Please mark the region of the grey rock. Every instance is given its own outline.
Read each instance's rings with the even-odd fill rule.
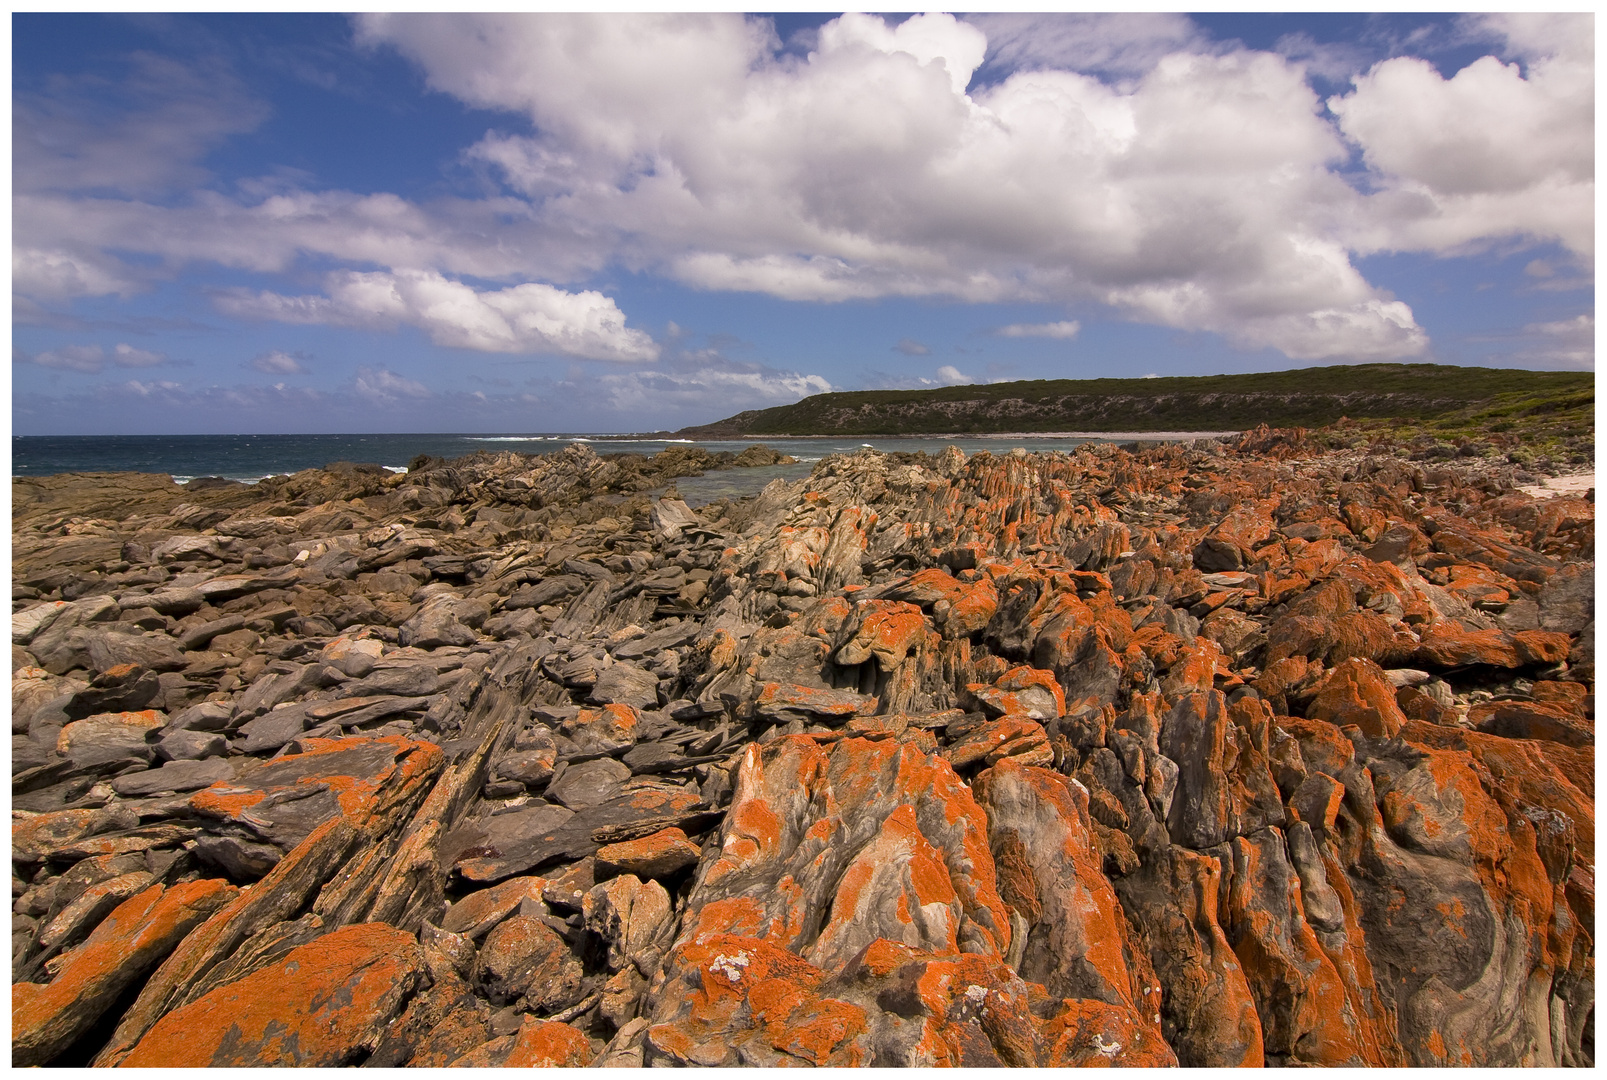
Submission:
[[[544,579],[538,583],[521,587],[508,596],[503,603],[503,611],[531,609],[564,601],[584,591],[587,586],[588,578],[578,575],[560,575]]]
[[[170,761],[194,761],[222,756],[227,752],[228,742],[221,733],[181,729],[173,730],[163,729],[168,732],[157,742],[157,756]]]
[[[628,663],[616,663],[600,673],[587,699],[597,704],[627,704],[639,709],[653,708],[659,703],[657,677],[647,670]]]
[[[270,711],[242,725],[233,746],[238,752],[252,754],[279,749],[301,734],[306,727],[307,719],[305,706],[292,705]]]
[[[460,619],[460,602],[451,596],[437,595],[427,599],[419,612],[404,622],[399,632],[399,639],[402,645],[430,648],[446,645],[472,645],[478,640],[477,634]]]
[[[171,760],[159,768],[117,777],[112,782],[112,788],[117,794],[126,798],[137,798],[164,792],[182,792],[198,790],[214,783],[234,779],[235,767],[222,758],[213,757],[207,760]]]
[[[206,601],[200,590],[192,587],[173,587],[160,589],[148,594],[126,594],[118,600],[123,608],[148,607],[163,615],[176,616],[187,615],[197,610]]]
[[[1577,633],[1593,620],[1594,598],[1594,566],[1588,563],[1570,563],[1564,565],[1549,577],[1536,598],[1540,610],[1539,621],[1541,629],[1554,632]]]
[[[548,787],[547,797],[573,810],[599,805],[613,797],[631,774],[630,767],[609,757],[571,766],[565,769],[562,775]]]
[[[205,701],[190,707],[177,714],[168,724],[166,730],[187,730],[213,732],[225,730],[229,725],[234,713],[233,705],[225,702]]]
[[[687,644],[696,639],[701,632],[701,628],[695,621],[687,620],[672,623],[614,647],[611,652],[616,659],[633,660]]]
[[[266,875],[283,858],[283,852],[275,845],[249,841],[233,836],[203,836],[196,840],[195,853],[204,862],[220,868],[232,878],[245,881],[254,881]]]
[[[203,649],[216,637],[246,627],[246,618],[239,614],[232,614],[192,627],[183,633],[179,643],[187,650]]]
[[[654,503],[651,511],[653,528],[662,540],[678,540],[686,529],[701,524],[697,516],[683,500],[675,499],[660,499]]]
[[[415,664],[404,667],[387,667],[374,670],[368,675],[343,687],[343,692],[349,696],[392,695],[416,697],[425,696],[435,693],[440,688],[440,678],[435,668],[427,664]]]

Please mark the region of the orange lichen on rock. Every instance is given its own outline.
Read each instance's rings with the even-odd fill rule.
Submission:
[[[117,906],[78,948],[69,953],[67,962],[46,986],[22,982],[13,987],[12,1024],[12,1062],[17,1066],[45,1065],[91,1029],[122,992],[163,959],[181,939],[239,891],[219,879],[202,879],[164,888],[155,885]]]
[[[121,1063],[123,1067],[147,1067],[336,1066],[348,1064],[377,1043],[385,1024],[396,1014],[424,975],[424,958],[414,937],[379,922],[344,927],[289,952],[283,959],[173,1011],[157,1022]]]

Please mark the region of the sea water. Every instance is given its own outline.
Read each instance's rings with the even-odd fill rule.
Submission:
[[[676,480],[677,492],[694,504],[755,493],[772,480],[801,478],[824,456],[870,447],[878,450],[938,453],[951,444],[969,454],[983,450],[999,455],[1020,446],[1032,450],[1068,450],[1094,439],[1083,437],[1023,436],[864,439],[851,437],[776,438],[756,440],[684,440],[581,433],[550,434],[181,435],[161,436],[14,436],[11,444],[13,477],[32,477],[68,472],[123,472],[166,473],[182,484],[195,477],[216,476],[248,482],[341,461],[376,464],[401,473],[418,454],[451,459],[478,451],[513,451],[529,454],[553,453],[582,442],[602,454],[632,452],[652,455],[672,446],[695,445],[710,451],[741,451],[757,442],[798,459],[794,464],[720,471]]]

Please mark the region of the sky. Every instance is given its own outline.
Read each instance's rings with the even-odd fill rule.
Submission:
[[[401,432],[527,433],[667,431],[824,392],[1037,379],[1235,373],[1382,361],[1594,370],[1593,15],[985,15],[13,15],[13,431],[18,434]]]

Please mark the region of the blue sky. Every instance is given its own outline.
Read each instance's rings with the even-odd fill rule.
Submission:
[[[1593,370],[1593,16],[1391,15],[451,16],[13,15],[13,426],[17,433],[650,431],[676,428],[825,391],[1041,378],[1206,374],[1385,360]]]

